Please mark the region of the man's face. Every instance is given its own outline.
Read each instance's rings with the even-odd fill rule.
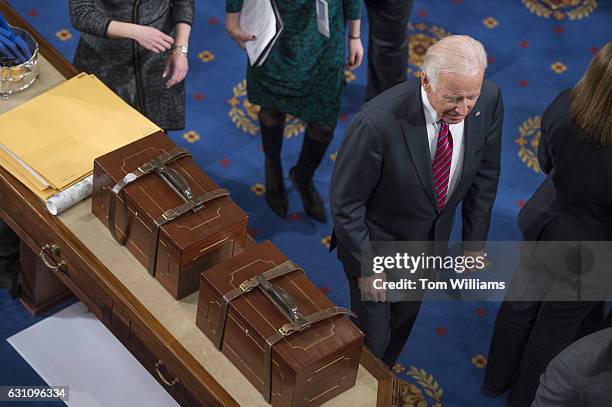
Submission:
[[[437,78],[435,90],[432,88],[430,80],[425,73],[422,73],[421,81],[428,97],[430,103],[438,114],[439,118],[449,124],[454,124],[462,122],[473,108],[480,94],[481,87],[483,80],[483,71],[470,75],[459,75],[455,74],[439,73]]]

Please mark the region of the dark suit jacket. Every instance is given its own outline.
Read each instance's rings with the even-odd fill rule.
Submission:
[[[540,380],[540,384],[532,407],[590,407],[609,406],[612,402],[612,327],[584,337],[567,348],[552,360]]]
[[[547,240],[584,240],[605,241],[612,240],[612,147],[598,148],[584,141],[571,121],[570,110],[570,90],[566,90],[555,99],[544,113],[541,124],[541,136],[538,151],[538,160],[542,171],[549,176],[524,206],[519,215],[519,226],[526,240],[538,240],[546,228]]]
[[[361,245],[372,255],[371,241],[447,241],[453,225],[456,206],[463,200],[463,241],[485,241],[487,235],[500,172],[501,135],[503,116],[503,105],[500,89],[492,82],[484,81],[478,101],[465,121],[464,136],[464,160],[461,178],[443,211],[438,211],[433,188],[432,162],[429,147],[419,80],[413,80],[395,86],[367,103],[356,115],[347,131],[335,163],[331,183],[330,198],[339,256],[348,275],[360,276]]]

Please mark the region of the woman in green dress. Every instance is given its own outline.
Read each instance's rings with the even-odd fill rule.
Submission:
[[[284,29],[261,67],[249,66],[247,70],[247,89],[249,101],[260,106],[259,120],[265,157],[266,201],[273,211],[281,217],[285,217],[288,209],[288,201],[283,181],[283,174],[280,155],[286,114],[290,114],[303,120],[307,125],[304,140],[297,164],[290,171],[289,176],[301,196],[306,214],[321,222],[326,223],[326,213],[324,204],[312,181],[314,173],[321,162],[332,139],[340,108],[340,97],[344,79],[344,68],[346,24],[348,19],[348,69],[355,69],[362,63],[363,51],[360,35],[360,0],[327,0],[329,38],[318,31],[317,4],[322,0],[281,0],[276,2]],[[226,28],[230,36],[244,49],[246,42],[254,39],[252,34],[243,31],[238,24],[243,0],[226,0]]]

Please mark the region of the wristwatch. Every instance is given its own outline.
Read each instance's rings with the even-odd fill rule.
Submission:
[[[184,45],[173,45],[172,48],[172,53],[180,54],[186,56],[188,56],[188,46]]]

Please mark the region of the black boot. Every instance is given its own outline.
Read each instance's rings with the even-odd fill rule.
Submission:
[[[325,207],[322,198],[316,189],[311,179],[307,184],[297,180],[296,171],[297,166],[290,170],[289,176],[299,193],[302,200],[305,213],[312,218],[322,223],[326,223],[327,219]]]
[[[288,210],[288,199],[283,180],[282,173],[282,167],[275,168],[271,166],[266,162],[265,169],[265,198],[268,205],[279,217],[284,218],[286,217]]]
[[[315,171],[318,167],[324,157],[333,135],[333,127],[315,124],[309,124],[306,133],[298,161],[297,165],[290,170],[290,177],[301,197],[306,215],[320,222],[326,223],[327,219],[326,211],[324,203],[312,180]]]
[[[283,138],[285,114],[268,109],[262,109],[259,114],[262,143],[265,155],[265,198],[268,205],[277,215],[283,218],[286,217],[288,210],[288,200],[286,191],[284,186],[282,166],[280,156]]]

